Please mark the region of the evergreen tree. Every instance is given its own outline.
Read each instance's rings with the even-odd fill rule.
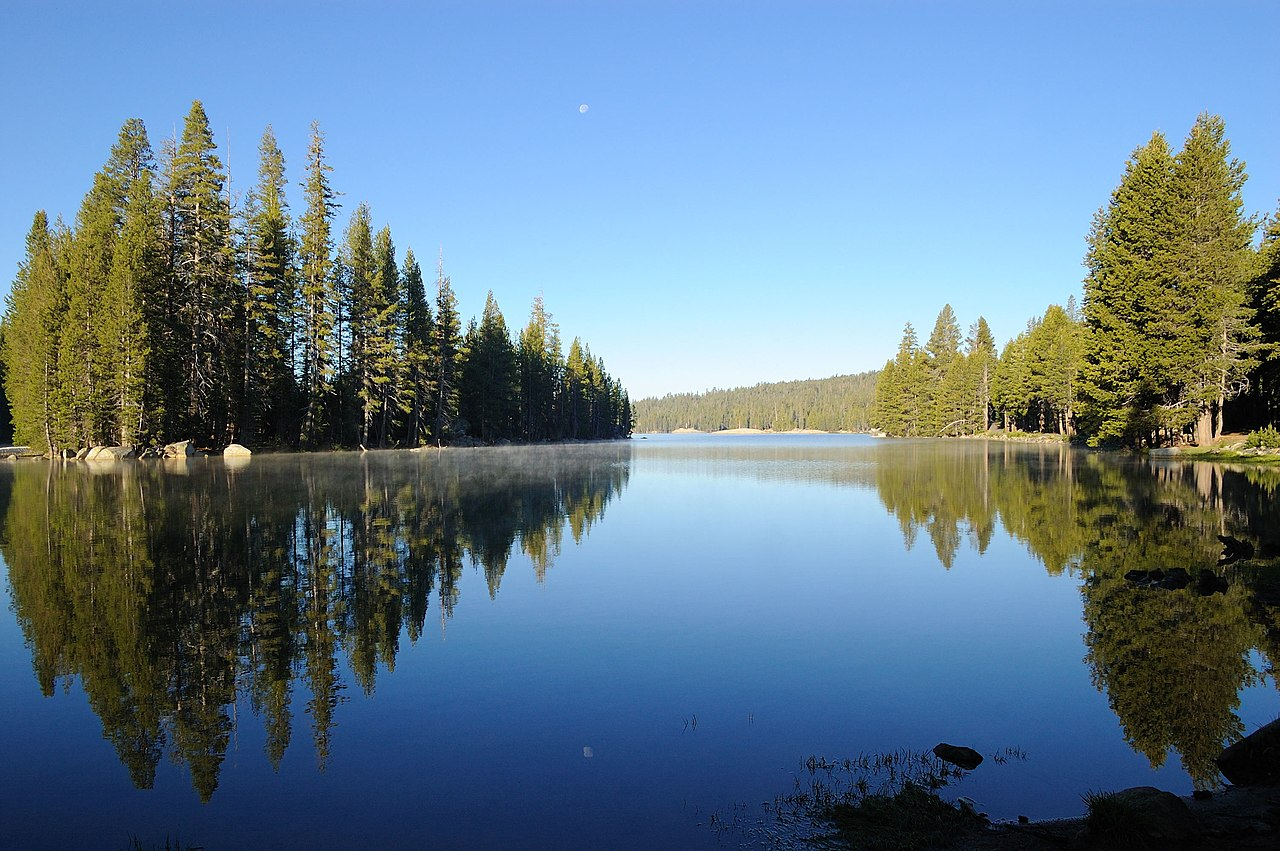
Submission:
[[[270,125],[265,130],[259,146],[260,159],[257,185],[248,198],[246,251],[247,298],[245,308],[244,394],[247,404],[242,432],[244,440],[269,439],[278,443],[291,443],[297,434],[296,410],[297,400],[293,356],[298,305],[295,262],[296,252],[285,193],[285,161]]]
[[[172,273],[177,289],[175,325],[183,372],[180,393],[186,409],[178,413],[175,431],[191,433],[205,441],[230,440],[236,436],[242,396],[241,335],[245,297],[234,270],[230,204],[223,192],[226,178],[201,101],[193,102],[168,170],[168,218],[170,222]]]
[[[108,306],[97,323],[99,351],[114,353],[110,369],[102,376],[110,407],[110,431],[103,436],[118,445],[133,445],[156,436],[164,413],[164,391],[155,381],[154,347],[160,343],[156,306],[164,277],[164,251],[159,201],[154,197],[151,173],[144,169],[127,189],[128,201],[120,233],[114,249],[104,302]]]
[[[1198,407],[1197,441],[1203,444],[1222,433],[1225,402],[1246,390],[1248,374],[1257,366],[1259,332],[1253,323],[1254,311],[1248,304],[1247,285],[1254,261],[1251,244],[1256,224],[1243,215],[1241,193],[1246,177],[1243,163],[1230,158],[1230,146],[1221,117],[1203,114],[1198,117],[1173,165],[1175,220],[1173,232],[1177,290],[1187,298],[1194,321],[1195,342],[1199,349],[1195,375],[1187,381],[1189,401]]]
[[[1186,355],[1176,303],[1170,303],[1177,290],[1172,285],[1171,211],[1173,204],[1173,159],[1163,135],[1155,133],[1147,144],[1134,151],[1108,204],[1096,214],[1089,238],[1083,310],[1087,330],[1081,374],[1081,417],[1091,445],[1113,441],[1134,444],[1154,442],[1159,429],[1179,429],[1189,423],[1174,375]]]
[[[437,441],[446,439],[453,434],[458,411],[459,369],[463,359],[460,321],[450,280],[443,272],[443,262],[441,257],[437,272],[437,295],[429,358],[430,371],[433,388],[432,421],[432,433]]]
[[[386,447],[394,419],[402,408],[399,389],[403,381],[403,361],[404,313],[401,308],[400,280],[390,228],[384,225],[375,236],[374,243],[375,272],[370,303],[373,335],[369,345],[370,378],[367,384],[367,395],[373,399],[377,417],[378,445]]]
[[[10,403],[15,441],[41,451],[59,450],[63,418],[57,408],[60,338],[66,312],[67,248],[69,236],[61,225],[51,228],[44,210],[35,215],[26,240],[26,255],[6,299],[6,314],[3,348],[0,353],[5,365],[5,391]]]
[[[467,335],[466,358],[463,365],[459,404],[462,415],[468,421],[473,435],[488,443],[514,437],[518,405],[516,353],[503,316],[491,290],[487,296],[480,324],[472,323]]]
[[[374,292],[377,269],[374,257],[371,218],[368,204],[360,203],[353,212],[345,234],[342,256],[346,287],[344,303],[347,307],[346,316],[350,331],[345,369],[339,372],[339,384],[343,410],[357,415],[356,421],[351,423],[341,422],[340,442],[370,444],[369,433],[376,414],[377,392],[372,361],[375,335],[374,318],[377,311]]]
[[[326,442],[328,425],[327,417],[333,391],[334,371],[333,335],[335,330],[336,288],[332,250],[331,226],[338,206],[327,175],[332,169],[324,159],[323,135],[317,123],[312,123],[307,163],[308,178],[304,185],[306,209],[302,222],[299,249],[300,284],[300,340],[299,385],[303,406],[300,440],[305,447],[315,447]]]
[[[1266,355],[1255,374],[1255,385],[1250,389],[1258,410],[1257,419],[1264,423],[1280,423],[1280,206],[1266,224],[1256,260],[1256,271],[1250,286],[1250,302],[1257,313],[1259,330]]]
[[[71,246],[67,292],[67,314],[62,327],[58,395],[67,417],[68,441],[75,446],[115,441],[117,414],[112,384],[118,367],[117,358],[122,354],[113,338],[104,333],[117,301],[107,299],[116,245],[125,218],[133,183],[150,180],[151,151],[145,130],[140,120],[132,119],[124,123],[106,164],[96,175],[78,213]],[[136,312],[136,302],[124,307]]]
[[[427,412],[433,397],[429,358],[433,333],[433,322],[421,270],[411,249],[406,251],[403,267],[401,295],[405,329],[404,353],[403,357],[404,381],[402,389],[407,414],[405,432],[408,445],[419,446],[426,435],[430,418]]]
[[[946,304],[940,312],[924,349],[927,380],[923,388],[925,399],[920,429],[927,436],[939,436],[945,433],[953,433],[957,426],[963,423],[959,394],[961,390],[961,371],[956,362],[960,356],[961,330],[951,304]]]
[[[966,343],[966,358],[971,378],[969,401],[971,405],[969,412],[971,429],[985,433],[991,426],[990,416],[992,400],[992,389],[998,359],[994,337],[985,318],[980,317],[971,328]]]
[[[529,321],[521,333],[517,350],[520,384],[520,412],[521,434],[524,439],[535,442],[556,438],[557,413],[557,393],[562,369],[558,328],[544,307],[542,297],[538,296],[534,301]]]

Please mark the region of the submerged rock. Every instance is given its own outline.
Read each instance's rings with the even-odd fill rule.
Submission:
[[[1280,719],[1271,722],[1224,749],[1215,761],[1223,775],[1230,783],[1240,786],[1273,785],[1280,784]]]
[[[983,756],[973,749],[965,746],[957,746],[946,743],[940,743],[933,748],[933,752],[939,759],[957,766],[965,770],[974,770],[983,760]]]
[[[1229,586],[1228,582],[1209,569],[1202,569],[1199,573],[1196,585],[1196,592],[1202,596],[1209,596],[1216,593],[1227,593]]]

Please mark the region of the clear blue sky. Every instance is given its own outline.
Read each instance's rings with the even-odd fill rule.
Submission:
[[[1093,214],[1116,185],[1128,154],[1158,129],[1177,147],[1201,110],[1223,115],[1235,155],[1248,165],[1245,209],[1270,214],[1280,198],[1280,3],[1274,2],[674,2],[266,2],[66,3],[6,2],[0,66],[0,289],[8,290],[35,209],[71,220],[126,117],[142,117],[156,147],[202,98],[238,191],[254,182],[258,139],[270,122],[288,161],[294,212],[301,212],[301,166],[312,119],[325,130],[334,186],[343,193],[339,230],[360,201],[430,268],[441,245],[465,317],[477,315],[492,288],[512,330],[522,327],[539,292],[568,340],[580,335],[635,397],[877,369],[895,350],[906,320],[926,336],[940,307],[950,301],[965,327],[982,313],[1002,344],[1049,304],[1080,294],[1084,240]]]

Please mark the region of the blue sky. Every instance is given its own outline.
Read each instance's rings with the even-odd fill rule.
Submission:
[[[179,126],[193,99],[203,100],[237,190],[247,190],[256,176],[258,139],[270,122],[288,161],[292,210],[301,212],[301,168],[311,121],[320,121],[341,202],[339,231],[359,201],[429,268],[441,247],[465,317],[478,315],[491,288],[513,330],[523,326],[539,293],[568,340],[580,335],[635,397],[877,369],[893,353],[908,319],[925,336],[943,303],[951,303],[964,326],[984,314],[1002,344],[1049,304],[1080,294],[1085,235],[1133,149],[1161,129],[1177,147],[1200,111],[1223,115],[1235,155],[1248,165],[1245,210],[1271,214],[1280,198],[1280,2],[902,2],[588,2],[18,3],[5,5],[6,50],[0,53],[0,289],[8,290],[35,209],[71,220],[126,117],[142,117],[156,147]]]

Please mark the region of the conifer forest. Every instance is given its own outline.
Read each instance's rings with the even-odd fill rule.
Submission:
[[[996,427],[1077,437],[1091,445],[1142,447],[1211,442],[1225,433],[1272,427],[1280,420],[1280,211],[1263,221],[1244,212],[1241,192],[1246,180],[1245,164],[1232,158],[1222,119],[1202,113],[1177,152],[1159,131],[1133,152],[1114,191],[1096,215],[1088,234],[1082,304],[1051,305],[999,351],[988,323],[980,317],[964,334],[951,305],[944,306],[924,343],[908,322],[896,355],[885,364],[876,385],[874,424],[890,435],[931,437],[982,433]]]
[[[255,448],[405,447],[470,440],[484,443],[625,437],[632,429],[628,394],[584,341],[574,337],[564,352],[559,328],[538,297],[524,328],[512,334],[491,292],[480,318],[463,323],[451,281],[438,259],[432,287],[412,249],[399,253],[389,226],[376,227],[367,204],[354,204],[340,231],[338,199],[319,126],[313,124],[302,172],[300,208],[290,207],[285,159],[269,126],[261,138],[256,185],[242,197],[234,197],[203,106],[196,100],[177,134],[154,151],[142,120],[128,119],[70,225],[37,211],[26,239],[26,253],[6,302],[0,360],[15,440],[43,452],[99,445],[146,446],[187,439],[209,448],[236,442]]]

